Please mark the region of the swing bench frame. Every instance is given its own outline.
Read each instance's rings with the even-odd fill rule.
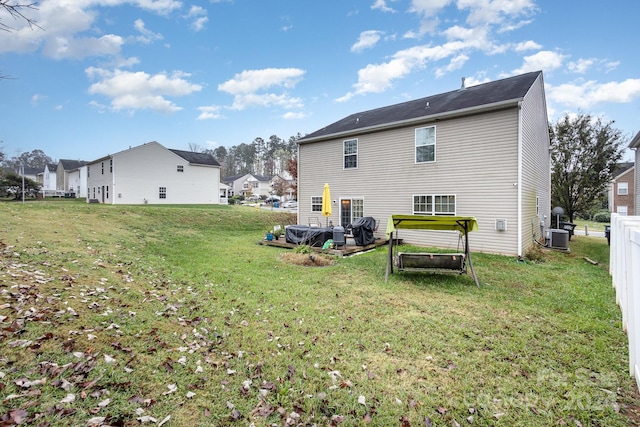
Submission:
[[[388,241],[388,253],[385,277],[385,281],[388,281],[388,276],[394,272],[394,260],[398,271],[409,271],[439,273],[451,273],[466,274],[468,265],[475,283],[479,288],[479,283],[473,267],[469,246],[468,233],[478,229],[476,217],[446,216],[422,215],[402,215],[394,214],[389,217],[386,230]],[[399,252],[396,257],[393,256],[394,245],[397,253],[398,241],[398,229],[436,230],[457,231],[464,240],[464,253],[427,253],[423,252],[415,253]]]

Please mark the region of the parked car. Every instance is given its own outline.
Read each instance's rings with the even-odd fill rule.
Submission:
[[[271,203],[278,202],[280,201],[280,198],[277,196],[270,196],[264,201],[269,204]]]
[[[298,206],[298,202],[294,200],[290,200],[283,203],[282,206],[284,208],[297,208]]]

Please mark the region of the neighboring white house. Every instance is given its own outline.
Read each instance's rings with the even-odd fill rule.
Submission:
[[[208,154],[169,149],[154,141],[100,158],[89,163],[87,171],[88,179],[88,201],[96,200],[101,203],[116,204],[220,204],[220,165],[214,157]]]
[[[254,174],[243,174],[224,177],[224,183],[228,185],[231,189],[231,196],[236,195],[241,195],[245,197],[255,196],[262,198],[266,198],[270,196],[272,192],[271,183],[271,177]]]
[[[37,180],[41,185],[41,192],[44,197],[48,197],[56,195],[56,182],[57,184],[56,176],[57,164],[47,164],[44,168],[42,172],[38,173]]]
[[[86,164],[80,167],[68,171],[68,186],[65,192],[75,195],[76,198],[86,198],[88,194],[87,172],[88,168]]]
[[[635,173],[634,198],[634,209],[635,215],[640,215],[640,173]],[[634,164],[635,162],[635,169],[637,170],[640,163],[640,132],[638,132],[632,140],[629,146],[635,153]]]
[[[459,89],[398,104],[352,114],[298,140],[298,222],[303,224],[321,216],[323,185],[329,183],[333,208],[329,219],[336,225],[346,226],[362,216],[373,217],[379,222],[378,235],[384,235],[388,218],[393,214],[411,214],[476,216],[480,229],[469,236],[472,251],[523,256],[536,240],[544,240],[544,230],[550,225],[551,185],[548,120],[542,71],[538,71],[478,85]],[[412,244],[456,248],[460,242],[453,232],[402,230],[399,237]]]
[[[79,171],[81,167],[86,165],[86,161],[63,159],[59,159],[56,170],[56,190],[64,193],[78,195],[83,188],[86,188],[87,183],[86,180],[86,176],[82,177]]]

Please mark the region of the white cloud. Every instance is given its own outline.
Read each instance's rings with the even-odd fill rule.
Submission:
[[[522,17],[528,16],[536,10],[536,6],[533,0],[457,0],[457,7],[461,10],[468,9],[469,13],[466,22],[472,26],[491,25],[496,25],[500,27],[497,31],[503,31],[518,28],[530,21],[517,21]]]
[[[358,71],[358,82],[353,85],[354,90],[337,99],[338,102],[346,101],[357,95],[363,95],[369,93],[380,93],[388,89],[392,85],[393,81],[404,77],[414,71],[425,68],[427,62],[440,60],[455,55],[464,49],[468,48],[469,44],[461,42],[449,42],[439,46],[430,46],[426,45],[418,46],[396,52],[388,62],[380,64],[370,64]]]
[[[34,20],[40,28],[31,28],[23,21],[16,21],[16,28],[11,32],[0,32],[0,52],[28,52],[42,49],[45,55],[58,59],[71,58],[75,59],[93,56],[114,55],[119,53],[123,43],[124,37],[116,34],[101,34],[100,29],[95,27],[95,22],[100,12],[107,8],[128,4],[159,14],[165,15],[182,7],[182,2],[174,0],[40,0],[37,9],[24,9],[24,15],[28,18]],[[143,37],[150,37],[156,39],[162,37],[150,32],[143,32]],[[137,27],[140,31],[144,31],[144,25]]]
[[[596,59],[580,59],[577,61],[572,61],[567,64],[568,70],[581,74],[585,73],[596,63]]]
[[[163,73],[152,75],[142,72],[131,72],[119,70],[108,70],[89,66],[85,71],[90,79],[97,78],[101,80],[91,85],[88,91],[91,94],[98,94],[111,98],[111,109],[115,111],[128,110],[149,109],[164,113],[170,113],[183,109],[165,98],[169,96],[173,97],[184,96],[202,90],[200,85],[189,83],[186,79],[190,75],[182,72],[175,72],[170,75]]]
[[[599,83],[594,80],[563,84],[555,86],[547,84],[546,89],[548,99],[561,105],[588,110],[592,109],[594,105],[602,103],[628,103],[640,98],[640,79],[628,79],[621,82],[617,82]]]
[[[387,5],[385,0],[375,0],[374,4],[371,7],[372,10],[379,10],[383,12],[387,12],[394,13],[397,12],[392,8],[388,6]]]
[[[188,13],[185,17],[185,19],[193,19],[191,26],[192,29],[197,32],[203,30],[206,24],[209,20],[207,14],[207,10],[199,6],[192,5]]]
[[[306,114],[302,112],[288,112],[281,116],[285,119],[290,120],[297,119],[301,119],[306,117]]]
[[[435,74],[437,78],[443,77],[445,75],[451,72],[462,68],[464,64],[468,61],[469,58],[470,57],[464,54],[460,54],[451,59],[450,63],[446,66],[437,69]]]
[[[223,83],[218,86],[219,90],[234,95],[234,100],[231,109],[241,110],[253,106],[260,106],[264,107],[274,105],[287,108],[298,108],[302,106],[302,101],[298,98],[291,97],[286,92],[281,94],[269,93],[260,93],[260,92],[277,87],[288,89],[294,88],[306,72],[302,69],[290,68],[269,68],[258,70],[247,70],[235,75],[234,78]]]
[[[521,52],[529,50],[539,50],[543,47],[542,46],[534,41],[528,40],[529,41],[521,42],[515,45],[514,50],[517,52]]]
[[[384,32],[375,30],[368,30],[360,33],[359,39],[351,48],[351,52],[357,52],[374,47],[380,39]]]
[[[201,113],[197,118],[197,120],[204,120],[221,119],[226,117],[220,113],[221,107],[213,105],[211,106],[206,106],[198,107],[198,109]]]
[[[135,0],[131,2],[137,5],[141,8],[149,10],[159,14],[167,14],[182,7],[182,2],[174,0]],[[127,3],[130,1],[122,0],[99,0],[95,2],[112,5]]]
[[[420,15],[421,19],[420,29],[417,34],[421,35],[434,32],[440,21],[437,17],[437,14],[443,9],[451,4],[454,0],[412,0],[410,11]]]
[[[138,18],[134,23],[134,27],[141,35],[135,38],[136,40],[144,44],[148,44],[156,40],[161,40],[164,38],[161,34],[152,32],[151,30],[147,29],[143,20]]]
[[[43,53],[47,56],[57,59],[66,59],[64,58],[79,59],[94,56],[102,56],[115,55],[119,53],[125,41],[119,36],[110,34],[97,38],[91,37],[69,38],[61,36],[47,40],[43,48]]]
[[[519,68],[513,71],[514,74],[520,74],[532,71],[542,70],[547,72],[561,67],[566,57],[566,56],[554,51],[541,51],[529,56],[524,57],[523,65]]]

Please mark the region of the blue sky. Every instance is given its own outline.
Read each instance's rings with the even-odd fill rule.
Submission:
[[[0,80],[0,144],[8,158],[38,148],[54,159],[90,160],[154,140],[169,148],[188,150],[191,143],[204,148],[236,145],[275,135],[285,139],[298,133],[307,134],[352,113],[457,89],[465,76],[467,86],[535,70],[544,70],[549,118],[554,121],[565,112],[592,114],[610,120],[630,138],[640,129],[640,34],[637,30],[640,1],[628,0],[605,4],[601,1],[513,0],[39,0],[37,11],[25,11],[41,28],[29,28],[0,11],[0,20],[14,31],[0,31],[0,74],[12,77]]]

